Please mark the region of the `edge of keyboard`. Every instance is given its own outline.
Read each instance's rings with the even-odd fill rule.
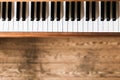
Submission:
[[[72,37],[81,36],[89,36],[87,37],[91,36],[89,37],[94,36],[99,36],[97,37],[102,36],[120,36],[120,33],[116,32],[109,32],[111,33],[105,32],[0,32],[0,37],[14,37],[12,38],[19,37],[64,37],[68,36]]]

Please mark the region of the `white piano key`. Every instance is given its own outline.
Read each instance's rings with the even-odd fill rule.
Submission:
[[[84,1],[84,18],[83,25],[84,23],[84,28],[83,32],[88,32],[88,21],[86,21],[86,1]]]
[[[20,20],[18,22],[18,28],[19,32],[23,32],[23,22],[21,17],[22,15],[22,8],[20,8]],[[22,4],[19,5],[22,7]]]
[[[61,6],[60,11],[60,21],[57,21],[58,31],[58,32],[62,32],[63,30],[62,26],[63,16],[64,16],[63,13],[63,3],[61,1],[61,5],[60,8]]]
[[[96,2],[96,18],[94,22],[93,20],[93,32],[98,32],[99,25],[98,27],[99,23],[98,24],[99,21],[99,17],[100,19],[99,15],[100,11],[99,10],[99,2]]]
[[[93,32],[93,28],[94,24],[93,26],[92,15],[92,6],[91,8],[92,4],[90,2],[90,12],[89,16],[90,14],[90,18],[88,22],[88,32]]]
[[[1,17],[2,13],[2,4],[0,2],[0,23],[1,27],[0,28],[0,32],[3,32],[3,26],[2,15]]]
[[[18,23],[18,27],[19,29],[18,28],[19,32],[23,32],[23,22],[21,17],[20,20]]]
[[[75,20],[73,22],[73,32],[78,32],[77,20],[76,16],[77,17],[76,13],[77,11],[77,6],[75,2]]]
[[[14,24],[14,17],[13,19],[14,15],[14,3],[12,3],[12,11],[10,12],[12,12],[11,16],[12,14],[11,19],[12,20],[8,21],[8,28],[10,29],[8,29],[11,33],[13,31],[14,27],[13,22]]]
[[[73,22],[75,21],[71,21],[71,3],[70,6],[70,10],[69,8],[70,12],[68,24],[68,32],[73,32]]]
[[[63,4],[64,8],[64,12],[63,10],[64,13],[62,27],[63,25],[63,32],[68,32],[68,21],[65,20],[65,10],[66,12],[65,4],[66,2],[65,1],[63,2],[64,6]]]
[[[51,19],[50,14],[51,16],[51,1],[49,1],[48,7],[49,5],[48,12],[49,10],[48,14],[49,12],[48,21],[47,23],[49,25],[47,26],[48,28],[48,32],[52,32],[53,28]]]
[[[43,32],[48,32],[48,23],[47,25],[48,21],[48,14],[49,10],[48,12],[49,8],[48,10],[49,3],[47,1],[46,6],[46,18],[44,22],[43,20],[42,29],[43,27]]]
[[[8,23],[8,19],[6,17],[6,20],[4,22],[4,30],[5,32],[9,31]]]
[[[28,3],[29,7],[29,11],[28,24],[28,30],[26,31],[31,32],[32,32],[33,28],[33,21],[31,21],[31,2]]]
[[[81,20],[79,21],[77,21],[78,27],[78,32],[83,32],[83,31],[84,27],[83,29],[84,25],[83,27],[84,23],[83,25],[84,17],[84,2],[81,2]]]
[[[109,32],[109,20],[108,22],[106,16],[105,19],[103,22],[103,32]],[[105,6],[105,16],[106,14],[106,4]]]
[[[35,5],[34,8],[35,6],[34,15],[34,21],[32,21],[33,23],[32,29],[33,27],[32,31],[34,32],[37,32],[38,30],[38,20],[37,22],[35,15],[36,17],[36,3]]]
[[[18,21],[16,21],[16,17],[17,7],[17,2],[14,2],[14,20],[13,31],[16,32],[18,31]]]
[[[29,9],[28,11],[29,7],[28,5],[29,5],[27,1],[26,3],[26,18],[24,22],[23,20],[23,32],[27,32],[28,30],[28,18],[29,14],[28,16]]]
[[[119,6],[120,8],[119,4],[120,6],[119,2],[117,2],[116,7],[117,7],[116,10],[116,21],[113,21],[113,29],[114,27],[113,32],[118,32],[119,30]]]
[[[13,30],[14,24],[13,26],[14,20],[12,18],[11,21],[8,21],[8,29],[11,33]]]
[[[118,3],[118,10],[119,8],[118,13],[119,14],[118,17],[119,15],[118,20],[118,30],[120,33],[120,0]]]
[[[55,17],[53,23],[52,22],[53,26],[53,32],[57,32],[58,30],[57,22],[56,15],[56,11],[57,9],[56,4],[55,2],[55,6],[54,10],[55,8],[54,17]]]
[[[77,20],[76,18],[74,22],[73,20],[73,32],[78,32]]]
[[[47,32],[48,30],[47,26],[48,28],[47,23],[47,19],[44,21],[42,21],[42,30],[43,32]]]
[[[8,5],[6,2],[6,15],[5,13],[6,17],[5,21],[3,21],[4,23],[3,22],[4,26],[5,27],[3,27],[5,32],[7,32],[9,28],[8,27],[8,18],[7,17],[8,9],[7,5]]]
[[[117,6],[116,11],[116,21],[113,21],[113,32],[119,32],[119,13],[118,15],[119,11],[119,6],[120,8],[119,3],[117,3],[116,8]]]
[[[112,32],[114,31],[114,27],[112,19],[112,8],[111,11],[110,14],[111,12],[110,18],[111,18],[109,22],[108,20],[108,25],[109,29],[108,27],[109,30],[107,31]],[[112,5],[110,5],[111,9],[112,7]]]
[[[98,20],[98,25],[95,27],[98,27],[98,32],[103,32],[103,26],[104,28],[103,23],[103,21],[101,21],[101,2],[99,0],[99,14],[98,18],[99,22]]]

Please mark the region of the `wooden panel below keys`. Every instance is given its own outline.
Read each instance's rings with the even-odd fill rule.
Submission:
[[[96,36],[88,37],[83,36],[81,37],[68,37],[62,38],[64,37],[54,38],[18,38],[20,39],[15,38],[9,39],[11,38],[1,38],[0,41],[0,80],[120,80],[120,38],[119,36],[113,37],[115,36],[99,36],[101,37]]]

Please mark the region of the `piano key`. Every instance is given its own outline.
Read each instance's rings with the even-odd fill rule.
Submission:
[[[111,19],[108,21],[108,26],[109,28],[108,29],[110,29],[108,30],[109,32],[113,32],[114,30],[113,30],[114,28],[113,20]],[[111,10],[110,10],[110,13],[112,13],[112,5],[110,4],[110,8]],[[110,14],[110,18],[112,17],[112,14]],[[111,2],[110,2],[111,3]]]
[[[48,7],[49,5],[48,9],[49,13],[48,11],[49,14],[48,19],[47,25],[48,23],[48,32],[52,32],[53,30],[53,24],[52,26],[53,21],[51,21],[51,13],[52,15],[51,8],[51,1],[49,1],[49,3]]]
[[[12,17],[12,14],[11,16],[12,12],[12,2],[8,2],[8,21],[10,21]]]
[[[119,8],[120,10],[120,2],[116,2],[116,18],[114,22],[112,18],[113,24],[113,32],[119,32],[120,28],[119,27],[119,23],[120,19],[119,21],[120,17],[119,19],[120,13],[119,15],[120,11]]]
[[[43,20],[42,26],[43,30],[41,31],[46,32],[48,31],[48,23],[47,25],[48,19],[47,20],[48,15],[48,11],[49,9],[48,8],[49,4],[50,3],[46,2],[45,6],[46,10],[45,8],[46,11],[44,12],[47,14],[44,15],[45,17],[44,16],[45,20]],[[57,27],[57,26],[56,25],[56,27]]]
[[[74,17],[73,20],[74,18],[73,25],[73,32],[78,32],[78,28],[77,21],[77,2],[75,2],[74,7],[75,11],[74,9]]]
[[[26,2],[22,2],[22,20],[25,21],[26,17]]]
[[[34,6],[34,20],[31,22],[33,22],[32,26],[33,24],[32,28],[33,27],[32,31],[35,32],[39,31],[38,30],[38,22],[36,16],[36,14],[37,10],[36,12],[37,5],[35,1]]]
[[[63,32],[63,17],[64,16],[63,12],[64,14],[63,10],[64,12],[63,7],[63,2],[60,2],[60,15],[59,13],[60,20],[58,22],[58,32]],[[57,20],[58,20],[58,19],[57,18]]]
[[[55,6],[54,10],[55,8],[55,12],[54,16],[55,16],[53,23],[53,32],[57,32],[58,31],[58,27],[57,22],[58,22],[56,18],[57,7],[56,2],[54,8]]]
[[[86,1],[86,21],[89,21],[90,17],[89,14],[90,16],[90,2],[88,1]]]
[[[87,10],[86,5],[87,5],[85,0],[84,5],[84,18],[83,16],[84,19],[83,24],[84,28],[83,26],[83,32],[87,32],[88,30],[88,21],[86,20],[87,18],[86,19],[87,13],[86,15],[87,11],[86,8]]]
[[[107,15],[105,16],[105,20],[103,22],[103,31],[101,32],[108,32],[109,30],[109,23],[108,22],[110,21],[107,21]],[[105,8],[105,13],[104,14],[107,14],[107,12],[106,8],[107,10],[107,6],[106,4],[104,8]]]
[[[84,24],[84,16],[83,18],[84,14],[84,2],[81,2],[80,13],[81,11],[80,18],[81,18],[80,21],[76,22],[78,23],[78,32],[83,32],[84,30],[84,26],[83,28]]]
[[[42,2],[42,20],[45,21],[46,17],[46,2]]]
[[[51,3],[51,21],[54,21],[55,17],[55,2],[53,0]]]
[[[7,17],[8,10],[7,12],[8,8],[7,5],[8,5],[6,1],[5,4],[3,3],[4,6],[3,10],[5,7],[5,14],[4,12],[5,16],[3,19],[4,23],[3,21],[4,25],[2,26],[4,27],[4,31],[7,32],[9,28],[8,25],[8,15]]]
[[[104,25],[103,27],[103,21],[101,20],[104,20],[104,16],[102,12],[102,9],[104,13],[104,11],[101,6],[102,4],[103,6],[103,2],[99,1],[99,14],[98,19],[99,19],[98,23],[97,27],[98,25],[98,32],[102,32],[103,30]],[[102,16],[101,17],[101,15],[102,15]]]
[[[29,7],[29,15],[28,20],[29,18],[28,23],[28,32],[32,32],[33,30],[33,21],[31,21],[31,14],[32,16],[31,12],[35,10],[30,10],[32,9],[31,6],[32,5],[33,7],[33,3],[31,2],[28,3]]]
[[[104,21],[105,17],[105,13],[104,15],[105,11],[105,2],[103,1],[101,1],[101,6],[100,4],[101,8],[101,21]]]
[[[106,4],[106,15],[107,21],[110,21],[110,8],[111,10],[110,5],[111,4],[110,1],[107,1]]]
[[[1,16],[2,18],[2,2],[0,2],[0,23],[1,27],[0,28],[0,32],[3,32],[3,22]]]
[[[73,32],[73,21],[70,19],[68,21],[68,32]],[[72,6],[70,5],[72,5],[70,1],[69,9],[70,8],[69,12],[70,10],[70,17],[71,19],[71,12],[72,8],[71,10]]]
[[[81,2],[79,0],[77,3],[77,21],[80,21],[81,17],[80,14],[81,16]]]
[[[24,4],[21,6],[24,7],[24,9],[22,9],[22,20],[23,20],[23,32],[25,32],[28,31],[28,2],[25,2],[26,3],[22,2]],[[24,6],[25,6],[25,7]]]
[[[69,13],[70,7],[69,9],[70,5],[70,2],[66,1],[65,8],[66,8],[65,11],[66,9],[65,14],[65,20],[68,21],[69,19],[69,15],[70,11]]]
[[[96,6],[95,11],[95,20],[93,22],[93,32],[99,32],[99,23],[98,23],[100,18],[99,13],[100,13],[99,8],[99,2],[94,3],[96,4],[95,8]]]
[[[92,19],[92,2],[90,2],[89,5],[90,9],[89,7],[89,19],[87,27],[88,25],[88,32],[93,32],[94,28],[93,22]]]
[[[57,2],[57,12],[56,13],[57,21],[61,21],[60,20],[61,8],[61,2]]]
[[[12,1],[10,7],[11,7],[10,11],[11,9],[11,14],[8,15],[8,26],[9,30],[8,28],[9,32],[12,32],[14,29],[14,6]],[[9,9],[9,6],[8,7]],[[8,11],[9,13],[9,10]],[[9,18],[9,16],[10,16],[10,17]],[[15,20],[16,20],[16,19],[15,18]]]
[[[35,2],[31,2],[31,21],[34,21],[35,17]]]
[[[71,20],[74,21],[75,19],[75,2],[73,0],[71,3]]]
[[[41,7],[41,2],[37,2],[36,5],[36,20],[39,21],[40,19],[40,9],[41,11],[40,5]]]
[[[19,21],[20,19],[21,6],[21,2],[17,2],[17,4],[16,8],[17,6],[16,11],[16,20]]]
[[[92,3],[92,21],[95,21],[96,17],[96,2],[94,0]]]
[[[118,23],[119,24],[120,24],[120,0],[118,3],[118,11],[117,9],[118,13],[118,21],[119,19]],[[118,30],[120,33],[120,26],[118,25]],[[116,26],[116,28],[117,28],[117,27]]]
[[[17,9],[18,11],[17,7],[17,3],[19,3],[15,1],[14,4],[14,21],[13,25],[14,23],[13,30],[15,32],[19,31],[18,30],[19,25],[18,27],[18,20],[17,22],[18,18],[17,20],[17,12],[18,14]],[[19,12],[19,14],[20,14],[20,13]]]
[[[2,20],[5,21],[6,19],[6,2],[2,2]]]
[[[117,10],[116,3],[118,2],[114,1],[112,3],[112,20],[115,21],[116,19],[116,8]]]
[[[69,18],[68,20],[69,15],[68,17],[69,13],[69,9],[68,11],[69,5],[68,7],[69,2],[65,2],[67,1],[63,2],[64,6],[63,9],[64,7],[63,11],[64,9],[63,13],[64,11],[65,16],[63,16],[63,21],[62,26],[63,24],[62,29],[63,27],[63,32],[68,32],[68,22]]]

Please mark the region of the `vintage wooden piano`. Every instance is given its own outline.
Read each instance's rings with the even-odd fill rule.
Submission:
[[[111,35],[113,34],[118,35],[120,31],[120,1],[118,0],[20,0],[1,0],[0,3],[0,37],[36,37],[55,36],[69,36],[88,35],[107,35],[105,34]]]

